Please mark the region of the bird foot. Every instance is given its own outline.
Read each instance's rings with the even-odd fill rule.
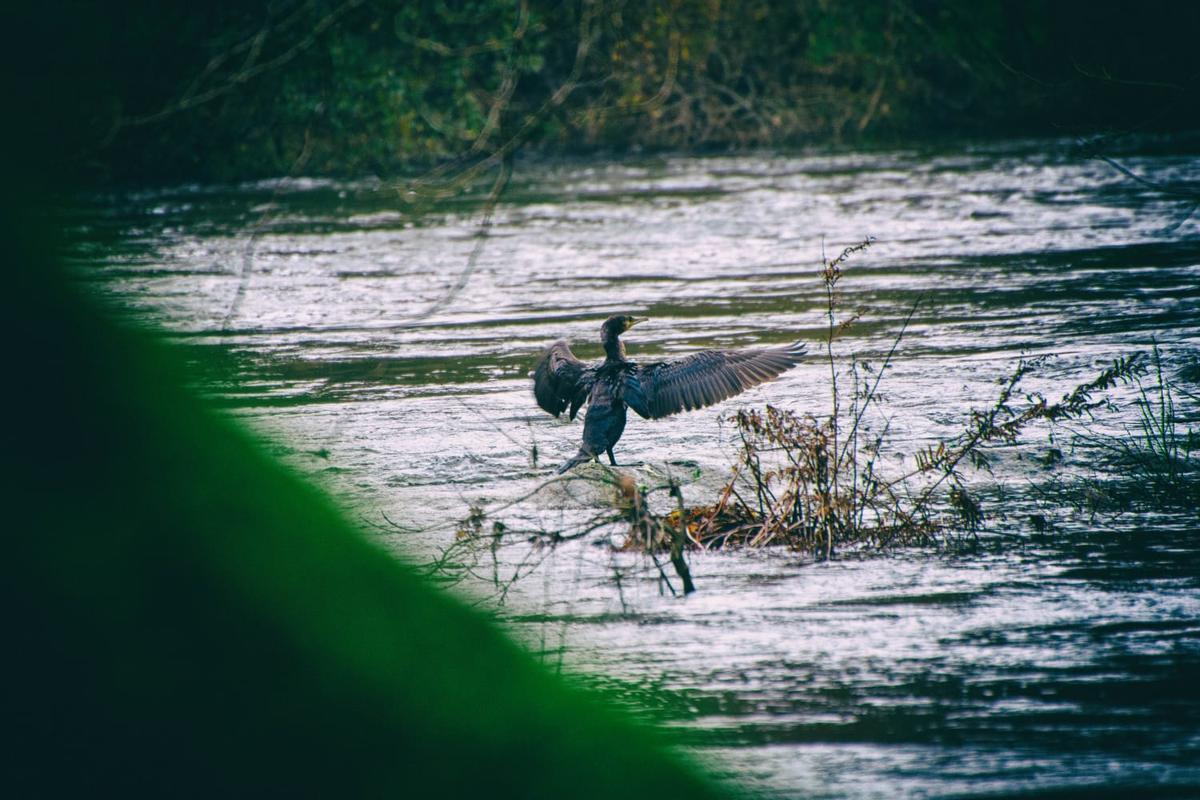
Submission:
[[[644,466],[644,462],[636,462],[620,463],[612,462],[609,466],[616,467],[637,467]]]

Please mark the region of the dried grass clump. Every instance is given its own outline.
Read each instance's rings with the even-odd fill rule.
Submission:
[[[881,478],[876,468],[875,454],[862,459],[839,459],[834,447],[835,421],[795,413],[768,405],[763,411],[741,410],[734,417],[741,445],[732,473],[713,504],[685,510],[689,539],[694,545],[707,549],[735,546],[757,547],[779,545],[829,556],[835,547],[928,543],[940,528],[926,508],[909,508],[891,483]]]
[[[912,466],[892,475],[881,469],[880,454],[886,447],[885,434],[867,435],[863,426],[854,423],[841,449],[836,446],[839,419],[832,415],[822,420],[769,406],[762,412],[744,409],[734,416],[741,444],[731,476],[713,504],[675,512],[684,520],[690,544],[703,548],[780,545],[829,557],[836,548],[875,548],[942,543],[965,536],[974,537],[986,517],[982,503],[969,489],[964,469],[989,469],[988,444],[1015,442],[1032,423],[1080,420],[1106,402],[1097,395],[1119,383],[1135,381],[1145,370],[1142,357],[1120,358],[1090,381],[1078,385],[1055,403],[1035,392],[1018,393],[1020,382],[1039,362],[1021,362],[987,410],[970,412],[968,424],[958,437],[923,448],[905,459]],[[867,392],[862,402],[878,402],[876,392]]]

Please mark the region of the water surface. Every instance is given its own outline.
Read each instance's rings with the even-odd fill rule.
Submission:
[[[473,503],[500,504],[525,495],[577,449],[580,428],[539,413],[526,376],[544,343],[566,336],[582,358],[599,356],[598,323],[621,311],[652,318],[626,337],[631,356],[666,357],[693,349],[806,341],[815,353],[826,323],[819,260],[871,234],[877,243],[847,266],[842,304],[864,314],[838,346],[878,365],[920,297],[884,388],[899,449],[954,432],[1021,357],[1048,357],[1032,385],[1057,395],[1119,356],[1160,344],[1169,374],[1197,361],[1200,350],[1200,223],[1182,198],[1133,181],[1052,141],[946,149],[521,164],[481,245],[478,204],[468,199],[431,208],[410,206],[397,182],[292,180],[231,187],[197,186],[91,197],[67,216],[80,278],[119,309],[166,331],[185,348],[198,387],[268,438],[277,454],[330,489],[401,557],[424,564],[453,542],[454,524]],[[996,453],[1009,494],[992,510],[990,538],[976,551],[914,551],[820,563],[803,553],[742,552],[696,555],[690,561],[700,592],[674,598],[643,558],[613,551],[604,535],[553,550],[505,548],[460,589],[491,604],[542,657],[651,708],[720,771],[769,794],[791,797],[914,797],[1075,790],[1125,796],[1133,785],[1176,796],[1200,796],[1200,527],[1194,510],[1093,516],[1048,508],[1026,489],[1047,479],[1036,461],[1046,439]],[[667,474],[687,477],[687,501],[702,502],[729,471],[734,435],[720,415],[769,402],[801,412],[828,413],[828,365],[815,357],[796,370],[717,408],[652,423],[633,418],[617,451],[647,483]],[[601,493],[550,488],[504,511],[508,523],[546,530],[570,529]],[[1166,187],[1200,186],[1196,154],[1126,155],[1129,168]],[[496,605],[495,586],[521,565],[539,565]],[[1100,423],[1116,431],[1131,419],[1127,407]],[[1031,513],[1049,515],[1054,527],[1041,533],[1028,523]]]

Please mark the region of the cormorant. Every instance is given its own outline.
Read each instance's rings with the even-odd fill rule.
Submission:
[[[784,347],[730,350],[703,350],[681,358],[668,361],[640,364],[628,360],[620,335],[646,319],[623,315],[609,316],[600,329],[606,356],[602,362],[587,364],[576,358],[564,338],[549,346],[533,371],[535,399],[540,407],[556,417],[567,410],[572,421],[585,401],[590,404],[585,417],[582,446],[577,454],[559,468],[559,474],[606,452],[612,465],[617,466],[613,451],[625,428],[627,407],[646,419],[655,419],[717,403],[763,382],[771,380],[798,363],[806,347],[799,343]]]

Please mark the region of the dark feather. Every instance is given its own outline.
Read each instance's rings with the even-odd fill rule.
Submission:
[[[676,360],[638,366],[627,374],[624,398],[629,407],[644,418],[660,418],[686,410],[694,410],[719,402],[775,377],[799,363],[804,353],[805,345],[797,343],[786,347],[728,351],[704,350]]]
[[[575,357],[566,340],[558,340],[547,349],[534,370],[534,394],[539,406],[556,417],[569,409],[569,418],[574,419],[580,407],[587,399],[595,380],[596,370]]]

